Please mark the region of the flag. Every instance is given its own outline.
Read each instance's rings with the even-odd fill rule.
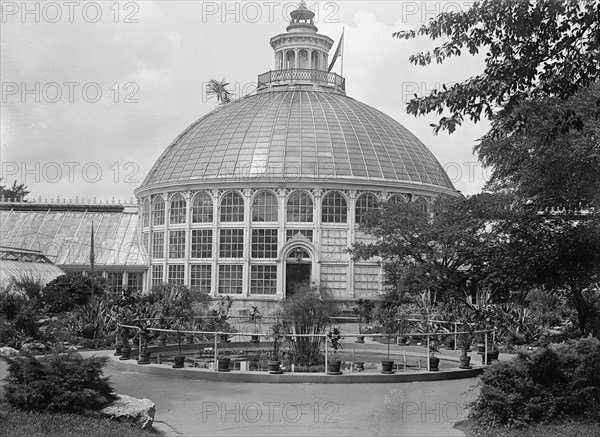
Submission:
[[[92,279],[94,276],[94,265],[95,261],[94,244],[94,229],[93,222],[92,220],[91,231],[91,239],[90,256],[89,254],[90,259],[91,271]]]
[[[343,31],[339,42],[328,69],[328,72],[330,72],[334,66],[336,61],[338,57],[343,56],[343,51],[344,35],[344,31]]]

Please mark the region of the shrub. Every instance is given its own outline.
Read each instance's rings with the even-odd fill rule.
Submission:
[[[41,277],[30,274],[25,274],[16,279],[14,276],[11,280],[11,284],[12,288],[23,292],[30,300],[39,301],[41,300],[41,293],[44,287]]]
[[[100,409],[115,399],[112,388],[107,377],[102,377],[102,368],[108,361],[108,357],[98,357],[84,358],[75,352],[62,355],[54,354],[38,359],[30,355],[24,355],[16,357],[3,357],[8,363],[9,374],[5,388],[6,399],[11,406],[25,411],[68,412],[79,413],[89,410]]]
[[[90,278],[78,273],[69,273],[56,278],[46,285],[42,293],[43,304],[49,312],[54,313],[69,311],[73,309],[78,305],[84,305],[89,301],[93,294],[102,294],[103,292],[101,282],[103,281],[98,280],[94,287],[94,293],[92,291],[92,282]]]
[[[533,352],[521,352],[511,362],[497,362],[485,371],[481,379],[482,386],[479,398],[473,403],[471,414],[478,427],[488,430],[498,425],[509,426],[519,426],[534,422],[542,422],[594,413],[600,406],[600,341],[593,338],[587,338],[556,345],[552,345]]]
[[[35,300],[31,300],[23,295],[12,292],[8,288],[0,290],[0,344],[4,344],[14,347],[20,347],[20,343],[25,339],[38,338],[39,336],[37,321],[39,317],[39,309]]]

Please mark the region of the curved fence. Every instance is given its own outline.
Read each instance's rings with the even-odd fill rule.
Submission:
[[[169,335],[173,341],[162,345],[166,356],[172,355],[178,350],[185,350],[192,364],[202,363],[207,368],[218,370],[218,357],[233,355],[235,360],[244,361],[244,356],[256,355],[269,357],[272,349],[273,334],[269,332],[259,332],[241,329],[234,331],[212,331],[140,327],[139,325],[118,323],[119,328],[135,331],[138,344],[137,351],[132,351],[133,355],[143,350],[153,351],[158,349],[144,340],[149,333]],[[461,334],[472,335],[481,335],[483,339],[482,349],[478,353],[483,356],[483,364],[489,364],[488,355],[491,351],[490,346],[495,343],[495,329],[463,331],[458,330],[459,323],[450,322],[454,325],[454,331],[378,333],[361,333],[351,332],[342,334],[342,339],[357,339],[353,343],[342,342],[342,346],[353,345],[352,350],[346,350],[342,347],[342,356],[346,364],[350,363],[351,372],[357,362],[367,363],[366,369],[386,352],[380,343],[378,348],[369,349],[369,345],[365,345],[359,340],[367,337],[375,341],[384,339],[383,344],[388,346],[387,355],[400,359],[400,363],[395,365],[397,370],[432,370],[428,356],[434,342],[439,343],[440,338],[453,339],[453,345],[449,350],[457,350],[457,339]],[[333,350],[328,334],[298,334],[291,332],[278,336],[283,357],[287,354],[288,362],[284,361],[284,367],[293,372],[300,367],[293,361],[295,345],[307,338],[317,340],[324,355],[324,365],[321,372],[328,373],[330,354]],[[424,351],[412,349],[407,353],[406,347],[412,348],[407,344],[402,350],[397,348],[390,351],[391,345],[403,346],[395,340],[402,337],[419,339],[416,346],[425,347]],[[140,319],[131,323],[155,320],[157,319]],[[264,369],[248,369],[242,366],[238,370],[266,370]],[[317,372],[316,367],[311,370],[300,370],[304,372]],[[235,352],[243,352],[242,357],[237,357]],[[161,363],[161,357],[157,356],[157,361]]]

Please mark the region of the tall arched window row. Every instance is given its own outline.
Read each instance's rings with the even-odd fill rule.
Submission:
[[[295,191],[288,197],[286,209],[286,218],[287,222],[299,223],[302,222],[306,223],[313,222],[313,200],[307,192],[303,191]]]
[[[355,210],[355,220],[357,224],[363,223],[367,212],[376,208],[377,206],[377,200],[376,196],[370,193],[366,193],[359,196],[356,201]]]
[[[278,221],[278,202],[277,198],[273,193],[266,191],[261,191],[254,197],[252,208],[252,222],[274,222]]]
[[[348,211],[346,199],[340,192],[329,192],[322,198],[322,223],[346,223]]]
[[[213,220],[213,202],[211,197],[208,193],[204,192],[200,192],[194,196],[192,204],[192,223],[211,223]]]
[[[165,204],[164,200],[161,196],[157,196],[153,199],[152,208],[152,212],[153,222],[152,220],[154,226],[161,226],[165,224]]]
[[[149,227],[150,219],[150,203],[148,199],[143,200],[142,209],[142,218],[143,226],[144,228]]]
[[[169,220],[170,224],[182,224],[186,222],[186,215],[187,203],[183,196],[179,194],[175,194],[172,198],[170,202],[170,208]]]
[[[241,195],[235,192],[229,192],[223,196],[220,206],[220,222],[244,222],[244,200]]]

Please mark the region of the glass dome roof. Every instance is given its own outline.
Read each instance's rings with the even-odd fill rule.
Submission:
[[[191,125],[172,142],[156,162],[139,190],[184,184],[188,182],[251,182],[314,182],[317,177],[321,182],[370,183],[390,185],[401,183],[438,187],[454,191],[454,187],[442,167],[427,147],[402,125],[380,111],[340,93],[319,90],[313,91],[288,88],[282,90],[258,93],[227,104],[223,104]]]

